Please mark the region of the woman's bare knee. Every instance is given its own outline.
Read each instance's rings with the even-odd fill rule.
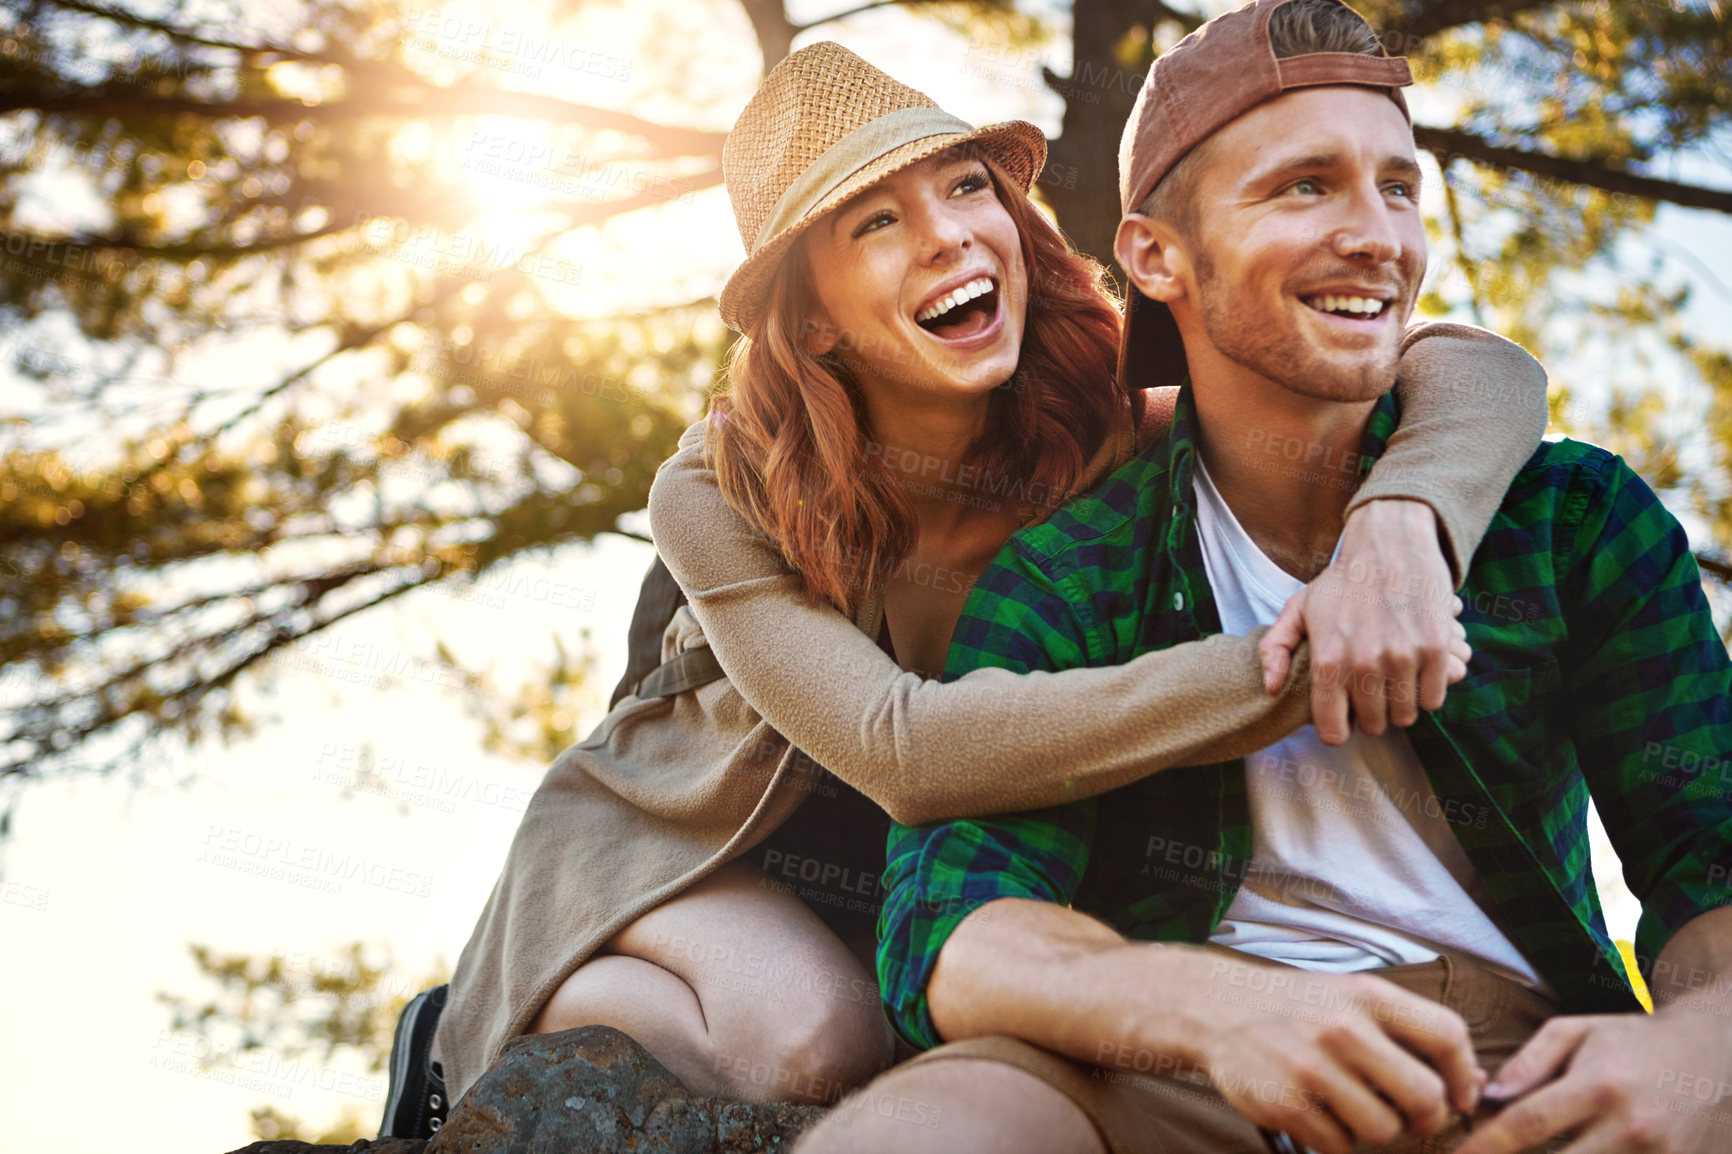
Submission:
[[[875,982],[863,981],[860,975],[842,975],[833,984],[822,974],[789,976],[799,986],[778,1000],[773,994],[756,1000],[764,1025],[737,1054],[718,1053],[718,1062],[730,1063],[740,1092],[756,1100],[786,1100],[820,1103],[832,1103],[888,1066],[894,1054],[894,1042],[879,1008]]]
[[[1068,1097],[1035,1076],[1014,1067],[991,1061],[960,1058],[894,1069],[844,1101],[798,1143],[794,1154],[874,1154],[891,1149],[903,1154],[949,1153],[960,1150],[987,1150],[1009,1154],[1106,1154],[1093,1124]]]
[[[806,906],[790,895],[755,885],[756,871],[728,868],[629,925],[563,983],[536,1017],[530,1032],[547,1032],[587,1024],[610,1024],[636,1038],[695,1092],[721,1094],[747,1100],[833,1101],[889,1064],[894,1043],[879,1009],[875,979]]]

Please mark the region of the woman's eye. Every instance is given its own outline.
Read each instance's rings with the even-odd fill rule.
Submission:
[[[990,186],[989,178],[984,171],[967,174],[959,180],[952,193],[953,196],[981,190]]]
[[[887,211],[873,214],[861,222],[852,233],[853,237],[857,238],[888,224],[893,223],[894,217]]]

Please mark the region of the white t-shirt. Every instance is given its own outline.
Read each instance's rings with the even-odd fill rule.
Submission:
[[[1530,986],[1543,985],[1539,975],[1486,913],[1489,903],[1477,872],[1451,830],[1450,820],[1478,820],[1479,814],[1445,813],[1403,729],[1391,726],[1381,738],[1355,731],[1343,746],[1327,747],[1308,726],[1246,759],[1254,854],[1243,884],[1210,941],[1252,954],[1319,971],[1350,972],[1431,960],[1443,951],[1472,957]],[[1225,633],[1240,634],[1274,622],[1286,601],[1304,585],[1270,560],[1245,532],[1197,458],[1198,523],[1204,562]]]

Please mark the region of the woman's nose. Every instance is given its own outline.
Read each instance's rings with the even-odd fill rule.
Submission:
[[[972,243],[972,231],[958,213],[945,202],[940,201],[925,207],[919,215],[919,231],[926,261],[937,261],[956,251],[966,250]]]

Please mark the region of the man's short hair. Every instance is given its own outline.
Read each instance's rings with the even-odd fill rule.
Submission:
[[[1383,52],[1376,34],[1360,15],[1337,0],[1296,0],[1273,11],[1268,26],[1270,43],[1277,60],[1313,53],[1353,53],[1375,57]],[[1138,210],[1143,214],[1168,224],[1186,236],[1194,235],[1197,222],[1196,185],[1213,137],[1209,137],[1179,160],[1153,188]]]

